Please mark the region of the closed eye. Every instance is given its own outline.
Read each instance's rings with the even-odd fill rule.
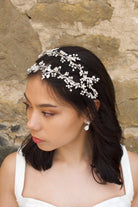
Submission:
[[[55,114],[53,113],[48,113],[44,111],[42,111],[42,114],[45,116],[53,116]],[[23,102],[25,104],[26,108],[26,110],[29,108],[31,108],[31,105],[27,104],[29,103]]]
[[[55,114],[51,113],[48,113],[43,111],[42,113],[46,116],[53,116]]]
[[[31,107],[28,103],[24,102],[23,102],[25,105],[26,106],[26,110],[30,107]]]

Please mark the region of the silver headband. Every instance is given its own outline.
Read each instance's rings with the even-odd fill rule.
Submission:
[[[80,57],[79,59],[78,54],[68,54],[63,51],[64,50],[59,50],[59,48],[56,48],[52,50],[47,50],[42,52],[38,57],[40,58],[44,56],[45,55],[49,56],[60,57],[60,61],[63,63],[67,61],[71,69],[71,72],[77,70],[79,70],[79,78],[80,76],[79,82],[75,82],[73,79],[73,76],[70,76],[69,72],[61,73],[62,66],[60,66],[52,68],[52,66],[51,64],[47,65],[42,61],[37,64],[35,63],[31,68],[27,69],[28,74],[32,73],[36,73],[37,71],[41,71],[42,73],[42,80],[46,78],[55,77],[58,79],[63,79],[66,84],[66,86],[71,92],[73,88],[74,89],[80,88],[81,90],[80,94],[82,95],[86,95],[88,98],[95,99],[98,97],[98,92],[93,88],[93,84],[98,82],[101,79],[94,76],[90,77],[86,76],[88,75],[88,71],[84,71],[83,68],[85,67],[80,64],[76,63],[77,59],[78,60],[80,61]],[[92,92],[88,92],[88,88],[90,91]]]

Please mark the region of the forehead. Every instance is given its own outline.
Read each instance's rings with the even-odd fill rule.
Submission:
[[[69,107],[69,106],[72,107],[68,103],[63,100],[63,98],[56,94],[52,88],[50,87],[46,81],[41,79],[41,75],[33,75],[35,76],[30,76],[27,83],[25,93],[28,99],[31,101],[35,102],[37,104],[41,103],[48,102],[51,104],[59,106],[65,106],[65,105]]]

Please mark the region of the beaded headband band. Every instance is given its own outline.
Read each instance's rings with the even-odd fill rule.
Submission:
[[[78,54],[68,54],[63,51],[64,50],[59,50],[59,48],[55,48],[55,49],[43,51],[38,57],[39,58],[43,57],[45,55],[49,56],[60,57],[60,61],[63,62],[61,63],[68,62],[70,69],[71,67],[71,72],[76,70],[80,70],[79,71],[80,82],[76,82],[73,80],[73,76],[70,76],[69,72],[61,73],[62,66],[60,66],[52,68],[52,66],[51,64],[47,65],[42,61],[37,64],[35,63],[31,68],[27,69],[28,74],[32,73],[36,73],[37,71],[41,71],[42,73],[42,80],[46,78],[55,77],[58,79],[63,79],[66,84],[66,86],[71,92],[73,88],[74,89],[80,88],[81,90],[80,94],[82,95],[86,95],[88,98],[95,99],[98,97],[98,92],[93,88],[93,84],[98,82],[101,79],[94,76],[90,77],[86,76],[88,75],[88,71],[84,71],[83,68],[85,67],[80,64],[76,63],[77,60],[81,60],[78,56]],[[92,92],[88,92],[88,88],[90,91]]]

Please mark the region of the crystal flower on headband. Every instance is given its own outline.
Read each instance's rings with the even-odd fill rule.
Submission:
[[[95,99],[98,97],[98,92],[93,87],[94,83],[96,83],[101,79],[94,76],[90,77],[86,76],[88,75],[88,71],[84,71],[84,66],[75,62],[78,60],[78,61],[82,60],[78,57],[78,54],[68,54],[62,50],[59,50],[59,48],[56,48],[52,50],[47,50],[42,52],[38,57],[40,58],[44,56],[45,55],[49,56],[60,57],[60,61],[63,62],[61,63],[68,62],[70,69],[71,67],[71,72],[77,70],[78,70],[80,79],[79,78],[79,82],[75,82],[73,79],[73,76],[70,76],[69,72],[61,73],[62,66],[60,66],[52,68],[52,66],[51,64],[47,65],[42,61],[37,64],[35,63],[31,68],[27,69],[28,74],[32,73],[36,73],[37,71],[41,71],[42,73],[42,80],[46,78],[46,79],[52,77],[59,79],[63,79],[66,84],[66,86],[71,92],[73,89],[77,89],[79,88],[81,89],[80,94],[82,95],[86,95],[88,98]],[[90,92],[87,91],[89,90]]]

